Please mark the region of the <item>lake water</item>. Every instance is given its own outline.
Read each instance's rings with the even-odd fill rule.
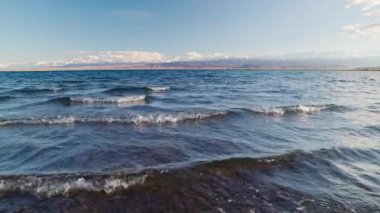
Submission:
[[[132,212],[147,211],[209,211],[213,212],[294,211],[348,211],[371,212],[380,210],[380,72],[276,71],[185,71],[164,70],[160,71],[86,71],[64,72],[0,72],[0,211],[32,210],[37,212],[46,211],[119,211],[127,209]]]

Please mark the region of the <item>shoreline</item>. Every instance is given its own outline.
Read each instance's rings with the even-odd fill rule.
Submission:
[[[345,71],[354,72],[379,72],[380,69],[372,69],[350,68],[345,69],[343,68],[118,68],[114,69],[110,68],[95,68],[73,69],[63,69],[53,68],[51,69],[39,69],[33,70],[35,69],[15,70],[0,70],[0,73],[21,72],[64,72],[99,71],[300,71],[323,72],[327,71],[336,72],[347,72]]]
[[[48,212],[53,209],[65,211],[86,209],[90,211],[105,211],[109,210],[116,211],[127,208],[136,212],[153,211],[181,211],[191,208],[196,211],[225,212],[232,212],[238,208],[245,212],[260,211],[325,211],[329,210],[340,211],[346,211],[353,209],[360,211],[368,211],[376,208],[368,204],[359,202],[350,204],[324,196],[303,191],[277,183],[275,179],[265,177],[271,172],[296,166],[301,163],[305,153],[291,153],[271,158],[234,158],[202,163],[184,167],[165,170],[155,169],[127,175],[122,174],[113,176],[106,175],[94,176],[88,175],[80,176],[54,176],[48,177],[40,176],[36,178],[26,176],[21,177],[22,181],[26,181],[26,189],[30,186],[35,186],[36,194],[32,191],[25,191],[20,194],[16,187],[13,191],[9,191],[0,197],[0,201],[8,202],[17,199],[21,204],[8,205],[6,210],[16,210],[20,208],[38,210],[44,209]],[[17,178],[16,183],[20,184],[20,177],[9,176],[5,179]],[[57,184],[62,187],[54,190],[53,186]],[[45,189],[52,190],[41,194]],[[45,182],[46,185],[37,185]]]

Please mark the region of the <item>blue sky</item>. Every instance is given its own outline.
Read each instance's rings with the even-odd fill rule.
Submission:
[[[362,54],[371,54],[380,50],[380,0],[208,0],[39,0],[1,0],[0,13],[0,68],[20,63],[45,63],[71,61],[93,61],[106,59],[115,60],[123,60],[132,57],[131,61],[148,60],[181,60],[203,58],[237,56],[252,57],[260,55],[279,55],[291,53],[315,52],[319,53],[332,52],[357,55]]]

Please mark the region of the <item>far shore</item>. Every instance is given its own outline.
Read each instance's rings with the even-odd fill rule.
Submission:
[[[65,71],[161,71],[168,70],[166,71],[185,70],[192,70],[197,71],[210,70],[231,71],[235,70],[248,71],[380,71],[380,67],[372,68],[312,68],[314,67],[309,68],[305,68],[277,67],[266,67],[252,68],[230,67],[118,67],[96,66],[91,66],[89,67],[54,67],[30,69],[18,69],[0,70],[0,72],[42,72]]]

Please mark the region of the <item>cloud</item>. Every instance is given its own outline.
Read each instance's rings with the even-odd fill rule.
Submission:
[[[0,63],[0,69],[3,69],[9,67],[9,64],[5,63]]]
[[[368,16],[380,16],[380,0],[348,0],[346,6],[346,8],[351,8],[355,6],[361,7],[363,12],[363,15]]]
[[[342,28],[344,31],[352,33],[350,36],[352,38],[365,37],[370,38],[379,37],[380,35],[380,23],[373,23],[371,24],[354,24],[342,26]],[[380,0],[345,0],[347,1],[346,8],[351,8],[355,6],[360,7],[361,7],[364,16],[369,16],[373,17],[376,16],[380,16]]]
[[[187,52],[189,53],[185,53],[185,58],[188,60],[199,60],[203,58],[204,56],[202,54],[195,52]]]
[[[249,57],[236,54],[226,54],[222,53],[202,54],[194,51],[185,53],[184,55],[171,58],[166,58],[164,54],[158,52],[138,51],[78,51],[76,56],[67,59],[49,60],[41,60],[33,62],[23,63],[0,63],[0,69],[15,68],[13,69],[22,68],[39,68],[80,66],[103,65],[129,64],[138,63],[152,63],[180,61],[203,61],[223,59],[240,58],[249,58]]]
[[[379,37],[380,35],[380,23],[375,23],[373,24],[362,24],[346,25],[341,28],[344,30],[350,32],[354,34],[354,37]]]
[[[362,60],[364,65],[368,66],[375,63],[371,61],[375,61],[377,63],[380,56],[380,52],[350,53],[338,51],[320,52],[309,52],[293,53],[277,55],[254,55],[248,56],[237,54],[230,54],[218,53],[204,54],[194,51],[188,52],[182,55],[171,58],[166,58],[163,53],[155,52],[131,51],[83,51],[75,53],[77,54],[70,59],[50,60],[44,60],[32,62],[6,63],[0,63],[0,70],[37,70],[41,69],[46,70],[57,68],[67,69],[86,67],[97,67],[117,65],[124,65],[139,66],[145,63],[186,62],[205,62],[206,65],[209,62],[216,63],[221,60],[221,65],[227,61],[240,63],[241,59],[251,60],[279,62],[303,61],[334,60],[345,60],[345,61],[353,59],[358,60]],[[344,30],[352,31],[357,34],[367,35],[371,28],[364,25],[347,25]],[[377,33],[380,33],[380,26],[377,26]],[[364,63],[368,60],[368,64]]]
[[[158,52],[131,51],[102,51],[98,52],[82,52],[79,56],[69,59],[65,60],[43,61],[37,61],[34,65],[39,67],[42,66],[58,66],[77,65],[81,65],[104,64],[120,64],[129,63],[152,62],[160,62],[164,60],[165,56]]]
[[[238,54],[228,54],[216,52],[216,53],[207,54],[203,54],[193,51],[183,54],[185,55],[183,56],[178,56],[171,60],[172,61],[196,61],[215,60],[222,59],[241,58],[248,58],[250,57]]]
[[[9,69],[15,67],[22,67],[30,65],[31,64],[29,64],[25,62],[12,62],[10,63],[0,63],[0,70],[4,70]]]
[[[364,13],[364,16],[380,16],[380,9],[376,10],[372,10]]]

